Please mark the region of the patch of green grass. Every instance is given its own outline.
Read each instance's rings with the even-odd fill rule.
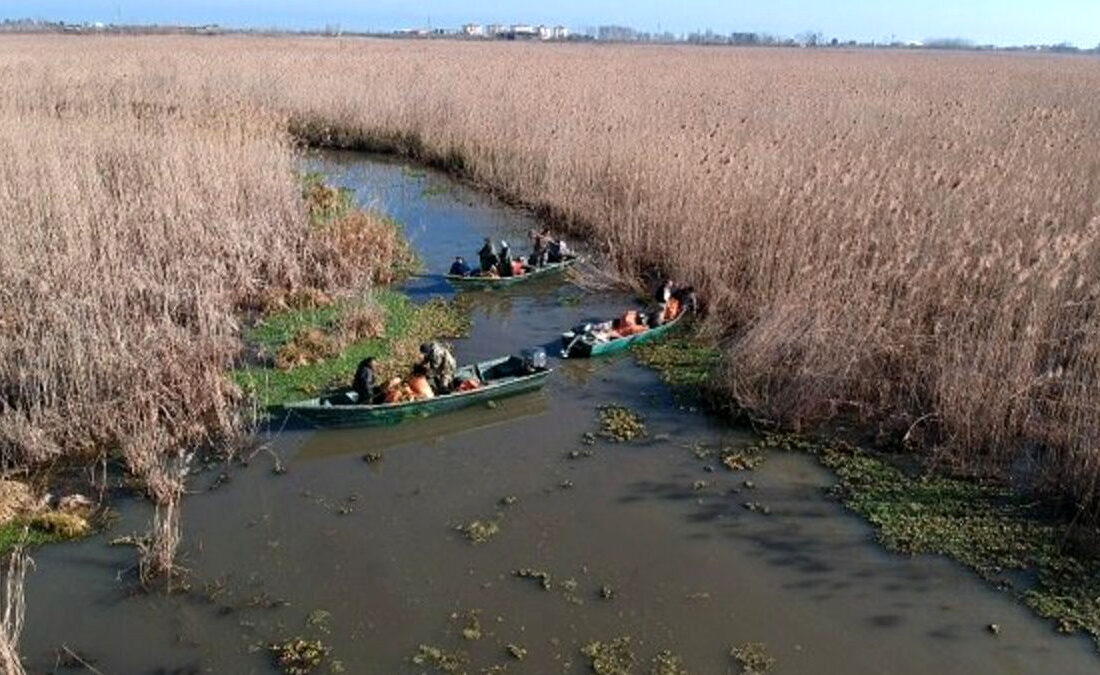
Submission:
[[[21,544],[27,547],[34,547],[66,540],[65,536],[58,531],[42,529],[19,519],[0,525],[0,557],[7,556],[16,546]]]
[[[469,329],[469,318],[461,306],[439,300],[417,305],[400,293],[384,290],[375,292],[375,298],[385,313],[385,335],[350,344],[338,355],[316,363],[287,370],[255,366],[244,367],[233,373],[238,383],[265,407],[273,406],[310,396],[335,387],[348,386],[360,360],[371,355],[381,361],[392,359],[395,363],[383,364],[397,371],[411,367],[416,348],[421,342],[465,335]],[[274,354],[301,331],[313,328],[326,332],[334,330],[343,313],[354,307],[354,300],[344,300],[327,307],[287,311],[268,316],[262,324],[248,331],[245,341]]]
[[[876,527],[879,540],[889,549],[909,554],[940,553],[963,563],[983,577],[1010,591],[1042,616],[1056,620],[1062,632],[1086,631],[1100,643],[1100,559],[1073,549],[1070,523],[1041,504],[1023,499],[1007,487],[964,479],[903,471],[886,457],[842,445],[822,448],[819,453],[822,462],[834,470],[840,482],[834,490],[848,507],[865,517]],[[1002,573],[1019,570],[1033,581],[1019,589]]]
[[[639,344],[633,348],[633,353],[641,363],[656,370],[662,379],[673,387],[686,389],[697,388],[705,389],[711,385],[722,361],[721,353],[714,343],[701,337],[696,331],[677,329],[660,341]]]

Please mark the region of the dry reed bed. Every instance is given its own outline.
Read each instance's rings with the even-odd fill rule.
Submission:
[[[362,215],[323,227],[311,226],[285,121],[223,90],[184,89],[173,85],[173,58],[140,63],[121,59],[119,70],[83,61],[77,52],[62,50],[57,61],[20,50],[0,50],[0,280],[0,459],[7,470],[63,458],[80,459],[119,453],[172,515],[190,450],[234,440],[243,429],[239,391],[226,375],[240,347],[238,319],[243,309],[279,301],[279,295],[307,289],[338,291],[384,280],[391,270],[387,256],[400,244],[390,224]]]
[[[1100,419],[1093,394],[1100,379],[1096,311],[1100,201],[1100,69],[1094,59],[1045,56],[569,46],[299,39],[198,38],[80,39],[6,38],[0,60],[6,147],[39,148],[106,126],[124,147],[133,134],[155,133],[170,148],[188,123],[210,134],[247,137],[248,120],[271,118],[315,142],[398,150],[452,165],[487,186],[549,210],[599,243],[625,272],[637,275],[652,261],[704,290],[714,328],[730,338],[730,394],[762,415],[798,428],[842,415],[880,426],[886,438],[922,441],[962,467],[996,470],[1026,455],[1036,460],[1028,479],[1095,508],[1100,470]],[[159,183],[161,197],[205,193],[232,222],[248,221],[257,210],[275,210],[258,228],[287,217],[289,193],[268,194],[263,169],[288,161],[276,133],[237,159],[243,166],[221,191],[197,174],[182,183]],[[68,208],[83,208],[88,227],[102,223],[85,197],[75,204],[34,195],[100,175],[105,164],[77,164],[69,172],[45,173],[41,156],[2,182],[23,180],[28,188],[3,191],[0,216],[24,238]],[[233,277],[262,255],[236,239],[218,222],[216,238],[195,234],[190,246],[230,247]],[[145,122],[141,111],[173,111]],[[80,128],[71,118],[99,120]],[[272,276],[302,274],[288,267]]]

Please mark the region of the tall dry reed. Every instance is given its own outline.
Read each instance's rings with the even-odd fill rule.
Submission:
[[[180,168],[192,180],[168,184],[164,195],[206,193],[221,210],[248,221],[235,207],[272,208],[285,219],[289,188],[273,197],[257,176],[286,158],[285,143],[251,143],[253,125],[272,124],[318,143],[399,151],[456,168],[493,189],[539,206],[592,238],[624,272],[640,276],[653,267],[698,287],[709,304],[712,327],[728,338],[730,395],[763,415],[797,428],[844,415],[879,427],[887,439],[918,438],[959,466],[1000,472],[1027,456],[1038,469],[1029,479],[1093,509],[1100,501],[1100,416],[1092,394],[1100,380],[1097,332],[1097,238],[1100,233],[1100,69],[1094,59],[1048,56],[443,43],[343,40],[138,38],[82,39],[6,38],[0,60],[4,121],[28,157],[78,144],[101,125],[117,131],[120,146],[150,133],[170,149],[178,138],[237,138],[249,156],[215,163],[216,176],[236,161],[246,169],[222,191]],[[25,189],[1,193],[0,217],[22,224],[14,234],[25,238],[69,210],[95,203],[101,171],[126,172],[130,157],[87,163],[77,151],[72,171],[43,171],[43,161],[26,159],[14,180],[41,187],[77,183],[69,199],[31,199]],[[237,264],[259,259],[233,236]],[[32,438],[38,427],[9,421],[7,427]],[[210,238],[189,230],[186,239],[201,249]],[[44,251],[65,247],[56,237],[36,245]],[[231,268],[253,282],[254,267]],[[112,223],[88,213],[81,222]],[[291,266],[273,276],[302,274]]]
[[[28,571],[33,568],[33,562],[22,545],[17,545],[9,555],[4,577],[3,611],[0,620],[0,671],[5,675],[22,675],[26,672],[19,655],[18,646],[23,627],[26,606],[25,599],[25,578]]]

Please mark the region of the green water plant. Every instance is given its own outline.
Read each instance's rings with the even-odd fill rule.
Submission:
[[[319,640],[314,640],[298,637],[279,642],[270,644],[269,649],[275,664],[285,675],[307,675],[319,667],[330,651],[329,647],[325,645]]]
[[[651,661],[650,670],[650,675],[688,675],[688,671],[684,665],[681,658],[677,655],[668,650],[661,650],[655,655]]]
[[[455,529],[463,534],[467,540],[473,544],[478,545],[486,543],[500,532],[499,522],[500,518],[499,514],[494,520],[474,520],[464,524],[458,525]]]
[[[435,646],[421,644],[414,655],[410,659],[413,664],[422,667],[430,667],[440,672],[451,673],[464,672],[466,664],[470,661],[468,655],[460,650],[449,651]]]
[[[775,664],[775,658],[770,656],[767,652],[765,644],[758,642],[749,642],[731,648],[731,655],[739,665],[743,675],[762,675],[770,670]]]
[[[610,642],[594,641],[588,643],[581,648],[581,654],[588,658],[591,669],[596,675],[630,675],[638,659],[631,648],[631,639],[628,635],[614,639]]]
[[[604,405],[599,408],[600,432],[601,436],[608,440],[615,442],[628,442],[647,435],[643,416],[623,406],[617,405]]]

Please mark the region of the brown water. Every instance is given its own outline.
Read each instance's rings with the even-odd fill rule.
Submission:
[[[685,446],[747,443],[751,437],[678,406],[654,375],[625,358],[606,362],[560,362],[546,391],[478,409],[390,429],[325,432],[285,429],[270,440],[289,473],[274,475],[270,456],[262,453],[215,490],[216,471],[197,476],[184,508],[185,565],[193,574],[195,593],[168,596],[134,593],[132,581],[120,573],[133,563],[133,551],[105,545],[112,536],[145,529],[150,509],[141,501],[122,501],[120,522],[102,536],[37,551],[37,568],[28,581],[28,610],[23,649],[32,672],[52,671],[61,644],[80,652],[104,673],[271,673],[265,643],[301,634],[322,637],[349,673],[417,673],[409,658],[421,643],[469,652],[471,672],[509,660],[503,645],[512,642],[529,650],[526,660],[509,662],[509,673],[587,673],[579,648],[589,641],[631,636],[635,652],[646,661],[660,648],[677,652],[693,674],[739,672],[728,654],[731,645],[760,641],[777,661],[774,673],[1087,673],[1100,669],[1091,641],[1063,636],[956,564],[930,555],[908,559],[875,546],[870,528],[823,494],[832,477],[807,457],[777,454],[752,473],[710,472]],[[329,152],[311,164],[403,221],[430,269],[443,270],[457,249],[473,254],[484,234],[521,240],[532,219],[438,175],[362,155]],[[474,333],[456,345],[461,362],[551,342],[559,331],[587,317],[607,315],[628,302],[623,296],[586,294],[564,283],[541,283],[509,291],[472,294]],[[644,413],[649,437],[636,443],[582,445],[581,435],[597,428],[597,406],[613,401]],[[500,533],[482,546],[469,544],[453,526],[500,513]],[[479,609],[483,638],[466,641],[451,614]],[[438,277],[411,283],[414,298],[452,292]],[[552,590],[511,574],[521,566],[551,573]],[[771,515],[749,512],[742,504],[750,499],[770,506]],[[367,451],[382,451],[383,460],[369,464],[360,458]],[[566,452],[590,449],[593,456],[568,460]],[[598,597],[603,584],[615,589],[611,600]],[[497,505],[506,494],[519,498],[513,506]],[[1002,628],[996,637],[985,628],[994,622]]]

